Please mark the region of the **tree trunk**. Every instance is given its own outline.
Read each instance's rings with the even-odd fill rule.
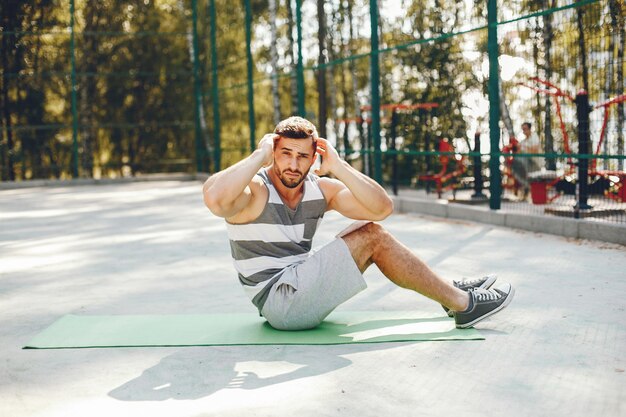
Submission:
[[[271,34],[270,51],[271,67],[272,71],[271,78],[271,86],[273,102],[273,119],[275,125],[279,123],[281,119],[280,98],[278,77],[279,73],[278,68],[277,34],[277,28],[276,24],[277,16],[277,9],[276,0],[269,0],[269,8],[270,30]]]
[[[535,65],[534,68],[534,77],[540,77],[540,69],[539,58],[540,46],[541,30],[539,22],[539,18],[535,18],[535,25],[533,28],[533,61]],[[534,107],[532,111],[534,121],[537,121],[536,129],[538,133],[543,131],[543,120],[541,120],[542,112],[542,103],[540,94],[536,93],[534,96],[535,100]]]
[[[552,14],[543,15],[543,20],[544,24],[543,29],[543,40],[545,61],[544,64],[545,79],[551,82],[552,74],[552,63],[551,54],[553,34],[552,23]],[[552,133],[551,113],[552,101],[552,96],[545,95],[545,107],[544,134],[545,141],[544,144],[544,149],[545,153],[554,153],[554,139]],[[546,158],[546,168],[550,170],[556,170],[556,161],[551,158]],[[551,5],[548,0],[544,0],[544,9],[550,8],[555,6],[555,0],[552,0]]]
[[[378,31],[379,45],[379,49],[383,49],[387,47],[384,36],[383,37],[384,32],[382,27],[384,19],[380,18],[380,9],[381,5],[379,0],[376,5],[378,10],[377,12],[378,18],[379,16],[377,29]],[[380,91],[381,104],[385,104],[384,93],[387,92],[391,93],[390,82],[392,81],[385,76],[381,76],[379,81]],[[380,64],[381,64],[380,73],[384,74],[385,69],[384,64],[385,60],[380,58],[379,54]]]
[[[94,154],[95,130],[93,126],[95,122],[93,115],[93,102],[96,94],[95,81],[93,77],[89,76],[82,76],[82,82],[79,82],[80,90],[80,105],[79,110],[80,114],[79,118],[81,126],[79,129],[81,133],[82,143],[81,163],[83,176],[88,177],[93,177],[94,159]],[[92,62],[88,62],[84,68],[85,72],[93,73],[97,68]],[[85,43],[85,51],[95,51],[87,45],[94,43],[89,41]],[[89,61],[92,61],[92,58],[85,58]]]
[[[618,55],[616,63],[625,63],[624,43],[626,43],[626,5],[622,2],[619,6],[620,10],[618,16],[619,35],[617,40],[618,42]],[[624,155],[624,127],[626,116],[625,112],[626,108],[623,102],[617,105],[617,155]],[[623,92],[626,86],[624,80],[624,66],[617,64],[617,86]],[[623,171],[624,169],[624,159],[618,159],[618,170]]]
[[[609,63],[606,67],[605,80],[605,85],[603,95],[603,101],[610,99],[614,93],[614,70],[615,40],[618,35],[617,21],[615,12],[616,0],[608,0],[611,20],[611,29],[609,33],[604,39],[608,38],[607,52]],[[609,153],[609,146],[608,133],[604,138],[602,151],[605,156]],[[603,158],[602,163],[605,170],[609,168],[611,161]]]
[[[318,65],[322,66],[318,70],[318,122],[319,136],[326,138],[327,109],[326,100],[327,100],[326,87],[326,67],[324,66],[327,62],[326,57],[326,18],[324,8],[324,0],[317,0],[318,29],[318,40],[319,52]]]
[[[346,79],[346,75],[345,71],[341,71],[341,90],[344,107],[345,111],[344,118],[349,118],[348,111],[348,104],[350,101],[351,95],[349,94]],[[348,133],[348,124],[344,122],[344,128],[342,132],[341,139],[342,147],[344,151],[344,158],[347,158],[350,151],[350,147]],[[337,141],[338,148],[340,139],[338,136]]]
[[[195,106],[197,106],[197,110],[199,115],[200,127],[202,138],[202,144],[204,147],[204,152],[206,156],[206,167],[209,167],[211,163],[212,148],[210,138],[207,133],[208,131],[204,107],[204,101],[202,98],[199,100],[194,100]],[[188,30],[186,38],[190,64],[193,69],[195,56],[194,50],[193,28]],[[178,6],[184,16],[185,7],[185,3],[183,0],[179,0]]]
[[[6,151],[3,154],[2,164],[7,168],[2,168],[2,178],[3,180],[7,179],[11,181],[15,181],[15,175],[13,159],[14,147],[14,142],[11,119],[11,112],[9,96],[8,92],[10,87],[8,77],[3,73],[2,91],[3,119],[6,135]],[[6,42],[7,36],[4,36],[2,42],[2,60],[3,68],[8,68],[8,51],[9,49],[8,42]],[[2,149],[4,149],[5,145],[2,143]]]
[[[13,71],[9,71],[9,54],[14,50],[14,46],[10,45],[9,36],[6,35],[2,37],[2,66],[3,70],[2,75],[2,102],[4,129],[6,136],[6,152],[3,152],[3,158],[2,163],[6,168],[2,168],[2,179],[15,180],[15,169],[13,161],[14,145],[11,117],[11,103],[9,97],[9,79],[5,72],[15,72],[16,62],[13,66]],[[9,6],[5,5],[1,8],[2,12],[2,26],[7,31],[16,31],[15,23],[17,20],[18,8],[8,10]],[[8,3],[15,6],[13,1]],[[4,143],[1,147],[4,149]],[[15,41],[14,45],[18,44]]]
[[[498,70],[499,91],[500,103],[501,115],[501,119],[503,122],[508,133],[508,138],[516,137],[513,124],[508,107],[505,99],[504,92],[500,75],[500,70]]]
[[[336,121],[339,116],[337,110],[337,88],[334,75],[335,73],[333,65],[329,69],[329,76],[328,80],[330,93],[329,102],[329,110],[334,138],[338,140],[339,123]],[[328,59],[334,61],[337,56],[335,48],[336,42],[333,36],[333,32],[329,30],[327,40]],[[333,7],[332,20],[332,26],[339,29],[339,21],[337,17],[337,12]],[[340,51],[342,44],[342,38],[340,34],[339,43]],[[344,111],[344,117],[346,117]]]
[[[358,121],[356,123],[359,134],[361,151],[368,151],[365,134],[361,120],[362,116],[361,107],[358,95],[358,82],[356,64],[355,60],[351,60],[349,63],[352,86],[352,98],[354,110],[354,115]],[[355,38],[358,38],[358,27],[354,24],[353,7],[352,1],[348,1],[347,8],[349,28],[349,41],[348,45],[353,45],[355,42]],[[370,172],[369,159],[369,154],[366,152],[362,154],[363,166],[363,170],[368,176]],[[352,53],[349,48],[347,52]]]
[[[291,75],[290,80],[291,102],[291,113],[296,115],[298,107],[298,93],[296,73],[296,69],[297,61],[295,49],[295,40],[293,35],[294,29],[294,17],[291,0],[286,0],[286,5],[288,13],[288,49],[287,53],[291,60]]]
[[[577,22],[579,37],[579,48],[583,87],[586,92],[589,93],[588,67],[587,60],[587,53],[585,43],[584,18],[584,11],[582,7],[578,7],[577,10]]]
[[[45,178],[49,177],[48,171],[43,168],[43,151],[47,145],[46,140],[46,135],[45,131],[39,130],[34,133],[34,145],[31,150],[31,162],[32,178]],[[41,80],[37,80],[37,82],[33,82],[29,87],[32,91],[36,99],[33,108],[33,117],[30,119],[29,124],[44,124],[45,89]],[[41,37],[38,37],[35,45],[33,65],[33,72],[39,73],[39,60],[41,48]],[[45,4],[39,3],[39,16],[35,27],[42,28],[44,24],[45,12]]]
[[[92,36],[86,36],[84,39],[84,46],[81,57],[82,65],[78,65],[83,74],[79,79],[78,85],[79,91],[79,115],[82,144],[81,164],[83,176],[89,177],[93,177],[95,130],[93,126],[95,123],[94,110],[94,106],[96,98],[96,79],[93,75],[98,69],[98,37]],[[86,2],[83,15],[84,13],[85,26],[84,31],[89,32],[95,32],[100,30],[100,26],[99,21],[102,10],[99,2]]]

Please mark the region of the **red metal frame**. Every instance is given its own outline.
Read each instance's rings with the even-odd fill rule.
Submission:
[[[522,83],[517,83],[541,94],[545,94],[554,97],[554,101],[556,108],[564,143],[564,150],[566,154],[571,155],[571,151],[569,145],[569,139],[562,116],[560,101],[561,97],[574,102],[575,98],[548,81],[533,76],[530,80],[544,85],[549,89],[543,89],[530,85]],[[620,171],[605,171],[596,169],[597,163],[597,158],[591,158],[590,163],[589,177],[602,177],[608,179],[616,189],[614,193],[606,191],[605,196],[617,201],[626,202],[626,172]],[[606,133],[606,128],[608,124],[610,106],[615,105],[619,103],[626,102],[626,94],[608,100],[595,106],[594,109],[604,108],[603,122],[597,147],[594,155],[599,155],[602,143]],[[568,164],[570,168],[564,175],[569,175],[573,173],[575,169],[570,156],[568,158]],[[547,185],[550,189],[563,177],[559,177]],[[514,153],[515,146],[510,147],[512,153]],[[551,201],[558,197],[558,193],[557,195],[548,200]],[[617,181],[614,181],[611,177],[617,177]],[[516,142],[515,138],[511,138]]]
[[[502,186],[504,189],[508,189],[512,190],[516,194],[521,189],[521,185],[518,181],[513,174],[512,166],[514,157],[513,156],[514,154],[519,152],[519,141],[514,137],[509,137],[509,144],[503,146],[500,153],[506,154],[504,162],[503,179]]]
[[[605,196],[616,201],[626,202],[626,172],[622,171],[602,170],[597,169],[597,158],[592,158],[590,162],[590,167],[589,176],[599,176],[607,179],[612,183],[615,188],[615,192],[605,191]],[[595,106],[593,110],[602,108],[604,109],[603,118],[603,122],[597,147],[594,155],[599,155],[606,131],[606,128],[608,124],[610,107],[620,103],[626,102],[626,94],[624,94],[608,100]],[[617,177],[617,181],[613,181],[612,177]]]
[[[571,95],[563,91],[558,87],[548,81],[535,77],[530,78],[530,80],[544,85],[548,87],[548,89],[543,89],[522,83],[518,83],[518,85],[524,86],[532,90],[542,94],[553,96],[556,109],[564,144],[564,150],[566,154],[571,155],[571,150],[569,144],[569,138],[562,115],[560,100],[561,97],[567,99],[571,102],[575,102],[575,98]],[[568,164],[572,164],[571,158],[568,158]]]
[[[595,154],[596,155],[600,155],[601,146],[606,132],[606,128],[608,124],[610,107],[619,103],[626,102],[626,94],[608,100],[595,106],[594,109],[604,108],[603,122],[599,139]],[[595,170],[596,159],[592,159],[591,168]]]
[[[563,175],[549,182],[546,186],[548,190],[553,189],[556,184],[565,176],[570,175],[575,171],[574,164],[570,156],[571,154],[571,149],[569,145],[569,136],[563,119],[561,105],[561,98],[574,102],[575,98],[570,94],[562,90],[557,86],[550,82],[537,77],[531,77],[530,80],[548,87],[545,89],[523,83],[517,83],[520,85],[529,88],[535,92],[553,97],[563,141],[564,152],[568,155],[568,159],[567,163],[569,168]],[[546,200],[548,203],[553,202],[560,194],[556,194]],[[517,145],[512,148],[512,153],[518,152],[519,148]],[[514,186],[519,187],[516,180],[513,178]],[[518,144],[519,144],[515,138],[511,138]],[[509,174],[512,178],[512,173]]]
[[[453,144],[446,138],[442,138],[439,142],[438,150],[442,153],[439,157],[441,168],[439,172],[434,174],[426,174],[418,176],[418,180],[427,182],[431,181],[435,184],[437,192],[439,198],[441,198],[443,192],[446,191],[455,189],[456,183],[451,182],[465,173],[466,169],[465,162],[465,156],[455,154],[455,149]],[[450,164],[450,159],[454,159],[456,164],[453,170],[448,173],[448,167]]]

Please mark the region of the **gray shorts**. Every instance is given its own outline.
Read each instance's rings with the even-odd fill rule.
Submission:
[[[274,284],[262,309],[261,313],[272,327],[281,330],[300,330],[313,328],[320,324],[337,306],[346,301],[367,287],[364,279],[343,239],[338,238],[316,251],[304,262],[287,268],[279,280]]]

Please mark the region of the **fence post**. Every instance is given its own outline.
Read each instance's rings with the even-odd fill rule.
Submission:
[[[250,0],[244,0],[245,6],[245,16],[246,38],[247,71],[248,93],[249,126],[250,132],[250,150],[254,151],[256,147],[255,118],[254,103],[253,76],[253,63],[251,51],[251,29],[252,17],[251,13]]]
[[[588,187],[588,170],[589,160],[587,156],[589,153],[590,138],[589,125],[590,121],[589,116],[590,111],[589,98],[586,90],[581,90],[576,97],[576,106],[578,126],[578,154],[583,156],[578,158],[578,178],[576,191],[577,193],[577,200],[574,213],[577,219],[580,215],[580,210],[588,210],[592,208],[588,203],[589,188]]]
[[[488,0],[488,45],[489,67],[489,80],[488,84],[489,102],[490,107],[489,112],[490,144],[490,208],[497,211],[501,206],[502,179],[500,169],[500,130],[499,126],[500,114],[499,81],[499,76],[497,26],[497,4],[496,0]]]
[[[70,0],[70,44],[71,66],[71,98],[72,120],[72,174],[73,178],[78,178],[79,174],[78,147],[78,130],[77,107],[77,94],[76,73],[75,50],[75,4],[74,0]]]
[[[197,23],[197,0],[192,0],[192,45],[193,49],[192,53],[193,67],[194,100],[195,102],[194,111],[194,125],[196,152],[196,168],[197,172],[207,172],[204,162],[205,160],[202,130],[201,119],[202,115],[200,113],[202,108],[201,101],[201,90],[199,78],[199,59],[198,46]]]
[[[474,152],[473,163],[474,185],[474,194],[470,197],[475,200],[486,200],[487,197],[482,193],[483,187],[482,167],[481,154],[481,144],[480,140],[481,132],[477,131],[474,136]]]
[[[371,120],[372,118],[371,128],[374,152],[374,179],[380,184],[382,184],[382,161],[381,148],[380,125],[380,102],[379,79],[379,58],[378,51],[379,47],[378,40],[378,11],[377,0],[370,0],[371,51],[370,58],[371,84]]]
[[[221,170],[221,150],[220,127],[219,97],[218,82],[217,56],[216,35],[216,28],[217,24],[216,19],[215,0],[210,0],[210,19],[211,21],[210,32],[212,79],[212,101],[213,105],[214,143],[214,172],[217,172]]]

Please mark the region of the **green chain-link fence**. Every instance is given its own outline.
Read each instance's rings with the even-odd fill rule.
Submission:
[[[36,0],[25,2],[10,1],[2,3],[2,142],[0,148],[2,181],[47,178],[127,176],[150,172],[213,172],[243,158],[279,118],[298,113],[312,119],[352,164],[397,192],[445,198],[515,210],[625,222],[626,196],[624,170],[624,32],[626,8],[623,0],[565,2],[554,0],[532,1],[318,1],[282,0],[229,2],[224,0],[108,0],[97,2],[73,0]],[[531,124],[528,140],[521,124]]]

